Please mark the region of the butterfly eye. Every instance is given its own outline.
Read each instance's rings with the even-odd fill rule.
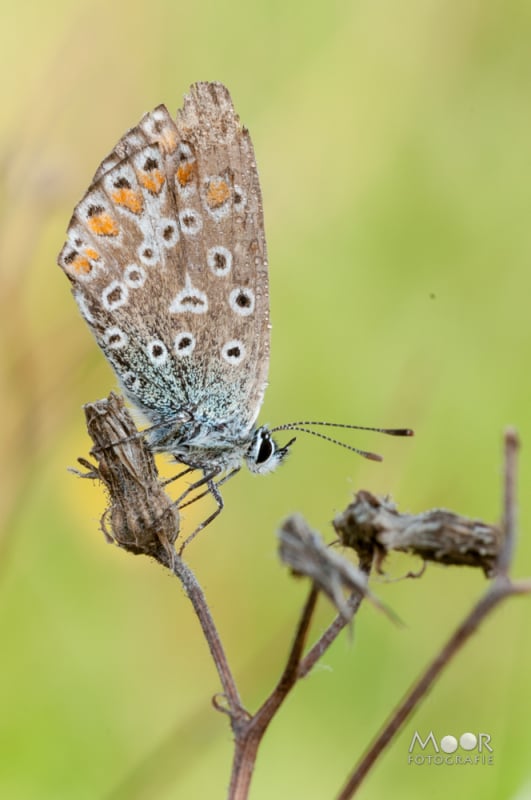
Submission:
[[[288,445],[284,447],[279,447],[271,435],[270,431],[264,426],[255,431],[250,447],[244,457],[245,462],[250,471],[255,474],[266,474],[275,470],[284,459],[287,454],[289,446],[293,443],[294,439],[290,441]]]
[[[273,444],[271,439],[265,432],[262,436],[260,446],[256,458],[256,464],[262,464],[265,462],[267,462],[273,453],[274,449]]]

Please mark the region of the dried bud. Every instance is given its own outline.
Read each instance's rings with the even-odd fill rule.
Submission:
[[[444,564],[480,567],[488,577],[493,573],[502,541],[501,528],[477,520],[473,520],[442,509],[435,509],[416,515],[399,513],[393,503],[387,498],[379,498],[366,491],[356,493],[355,500],[334,521],[334,526],[343,545],[355,549],[362,563],[370,562],[376,556],[378,569],[389,551],[394,550],[416,554],[425,561],[433,561]]]
[[[345,594],[355,592],[369,598],[381,607],[369,590],[367,584],[368,576],[342,556],[325,545],[320,535],[312,531],[300,515],[293,515],[285,521],[278,535],[280,540],[279,551],[281,560],[290,567],[294,574],[309,577],[313,582],[331,601],[336,607],[339,613],[347,620],[353,615]]]
[[[122,398],[111,393],[108,398],[84,406],[88,431],[95,444],[90,454],[98,461],[97,467],[80,458],[80,463],[90,470],[84,477],[101,479],[108,492],[111,503],[102,518],[102,527],[107,538],[115,542],[121,547],[136,554],[146,554],[169,566],[173,563],[175,556],[173,545],[179,533],[179,515],[177,509],[161,486],[153,456],[143,438],[138,432]],[[108,530],[109,523],[112,535]]]

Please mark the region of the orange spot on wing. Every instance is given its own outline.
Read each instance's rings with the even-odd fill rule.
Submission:
[[[141,213],[143,209],[143,201],[140,193],[131,189],[121,188],[112,194],[113,201],[120,205],[124,206],[129,209],[132,213],[137,214]]]
[[[92,232],[99,236],[116,236],[119,231],[116,222],[106,212],[92,217],[87,220],[88,225]]]
[[[162,173],[157,168],[148,172],[141,173],[139,177],[140,182],[144,188],[154,194],[158,194],[163,186],[165,179]]]
[[[69,266],[69,268],[73,273],[78,274],[89,274],[92,270],[93,267],[88,258],[84,256],[79,255]]]
[[[230,191],[229,187],[225,181],[221,179],[211,180],[209,185],[206,197],[206,201],[210,207],[215,208],[224,204],[230,198]]]
[[[99,260],[100,258],[100,254],[95,250],[91,248],[85,248],[85,253],[88,258],[92,260]]]
[[[184,187],[193,179],[195,171],[195,167],[193,163],[182,163],[177,170],[176,175],[177,180],[182,187]]]

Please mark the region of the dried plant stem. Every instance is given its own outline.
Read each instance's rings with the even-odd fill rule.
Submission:
[[[318,597],[318,590],[313,586],[308,596],[299,621],[291,649],[281,677],[274,690],[254,716],[235,729],[234,723],[233,730],[235,734],[235,750],[229,794],[229,800],[245,800],[248,796],[252,776],[260,743],[272,719],[298,678],[298,671],[302,654]]]
[[[308,652],[299,664],[298,677],[303,679],[308,674],[317,662],[335,640],[339,634],[350,621],[345,619],[343,615],[338,615]],[[352,613],[352,618],[357,612],[363,599],[362,595],[356,592],[352,594],[347,603]],[[368,575],[371,569],[360,567]]]
[[[516,534],[516,481],[518,440],[515,433],[511,430],[505,434],[504,516],[504,540],[499,554],[497,576],[484,595],[471,610],[438,654],[422,674],[393,713],[376,738],[365,753],[337,796],[337,800],[347,800],[354,795],[372,766],[425,696],[441,673],[466,643],[482,622],[504,599],[513,595],[531,593],[531,582],[527,581],[511,582],[507,574],[514,549]]]
[[[495,580],[486,593],[474,607],[452,635],[440,652],[417,681],[397,708],[374,741],[370,746],[337,796],[337,800],[347,800],[352,797],[373,765],[427,693],[441,673],[461,649],[489,613],[503,600],[512,595],[531,592],[531,581],[512,584],[503,576]]]
[[[501,575],[507,575],[512,562],[516,543],[517,529],[517,499],[516,495],[517,477],[517,458],[519,446],[519,441],[516,433],[512,428],[506,431],[504,444],[505,444],[504,496],[503,519],[504,538],[497,562],[497,572]]]
[[[172,570],[175,575],[181,582],[198,618],[219,676],[223,691],[228,703],[229,712],[232,718],[239,718],[243,712],[240,696],[215,624],[212,617],[204,594],[192,570],[179,558],[175,558],[173,563]]]

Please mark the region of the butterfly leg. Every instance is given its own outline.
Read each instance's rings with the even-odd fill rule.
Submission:
[[[165,487],[173,482],[178,480],[188,474],[194,471],[194,468],[189,467],[177,474],[167,479],[162,482],[162,486]]]
[[[204,476],[203,479],[190,486],[188,492],[194,489],[205,483],[207,484],[207,489],[191,500],[178,507],[183,508],[210,493],[213,496],[217,504],[215,511],[194,530],[182,545],[178,552],[180,557],[189,543],[196,537],[198,533],[210,524],[220,513],[224,507],[223,499],[218,487],[224,484],[241,469],[238,467],[230,472],[216,483],[214,479],[217,475]],[[179,500],[183,499],[187,493],[184,493]]]
[[[208,488],[198,495],[194,497],[186,502],[179,505],[179,510],[186,507],[207,495],[213,493],[209,486]],[[231,478],[239,472],[241,468],[239,467],[233,470],[217,482],[216,487],[219,487],[225,483]],[[197,488],[197,483],[195,486],[191,486],[188,491],[190,491],[194,488]],[[186,473],[184,472],[177,476],[176,478],[180,477]],[[181,500],[188,492],[182,494]]]
[[[217,507],[214,512],[195,529],[188,537],[181,546],[178,552],[179,556],[182,556],[183,551],[188,545],[198,534],[202,530],[212,522],[219,514],[223,510],[224,505],[221,493],[219,492],[213,479],[207,479],[207,490],[201,496],[208,493],[212,494],[217,504]]]
[[[179,509],[198,499],[206,494],[210,491],[210,482],[219,475],[219,470],[205,474],[197,481],[189,485],[185,491],[174,501],[174,505]],[[182,502],[186,497],[197,489],[207,485],[207,488],[203,494],[199,495],[198,497],[184,503]],[[189,468],[178,476],[179,477],[193,470]]]

